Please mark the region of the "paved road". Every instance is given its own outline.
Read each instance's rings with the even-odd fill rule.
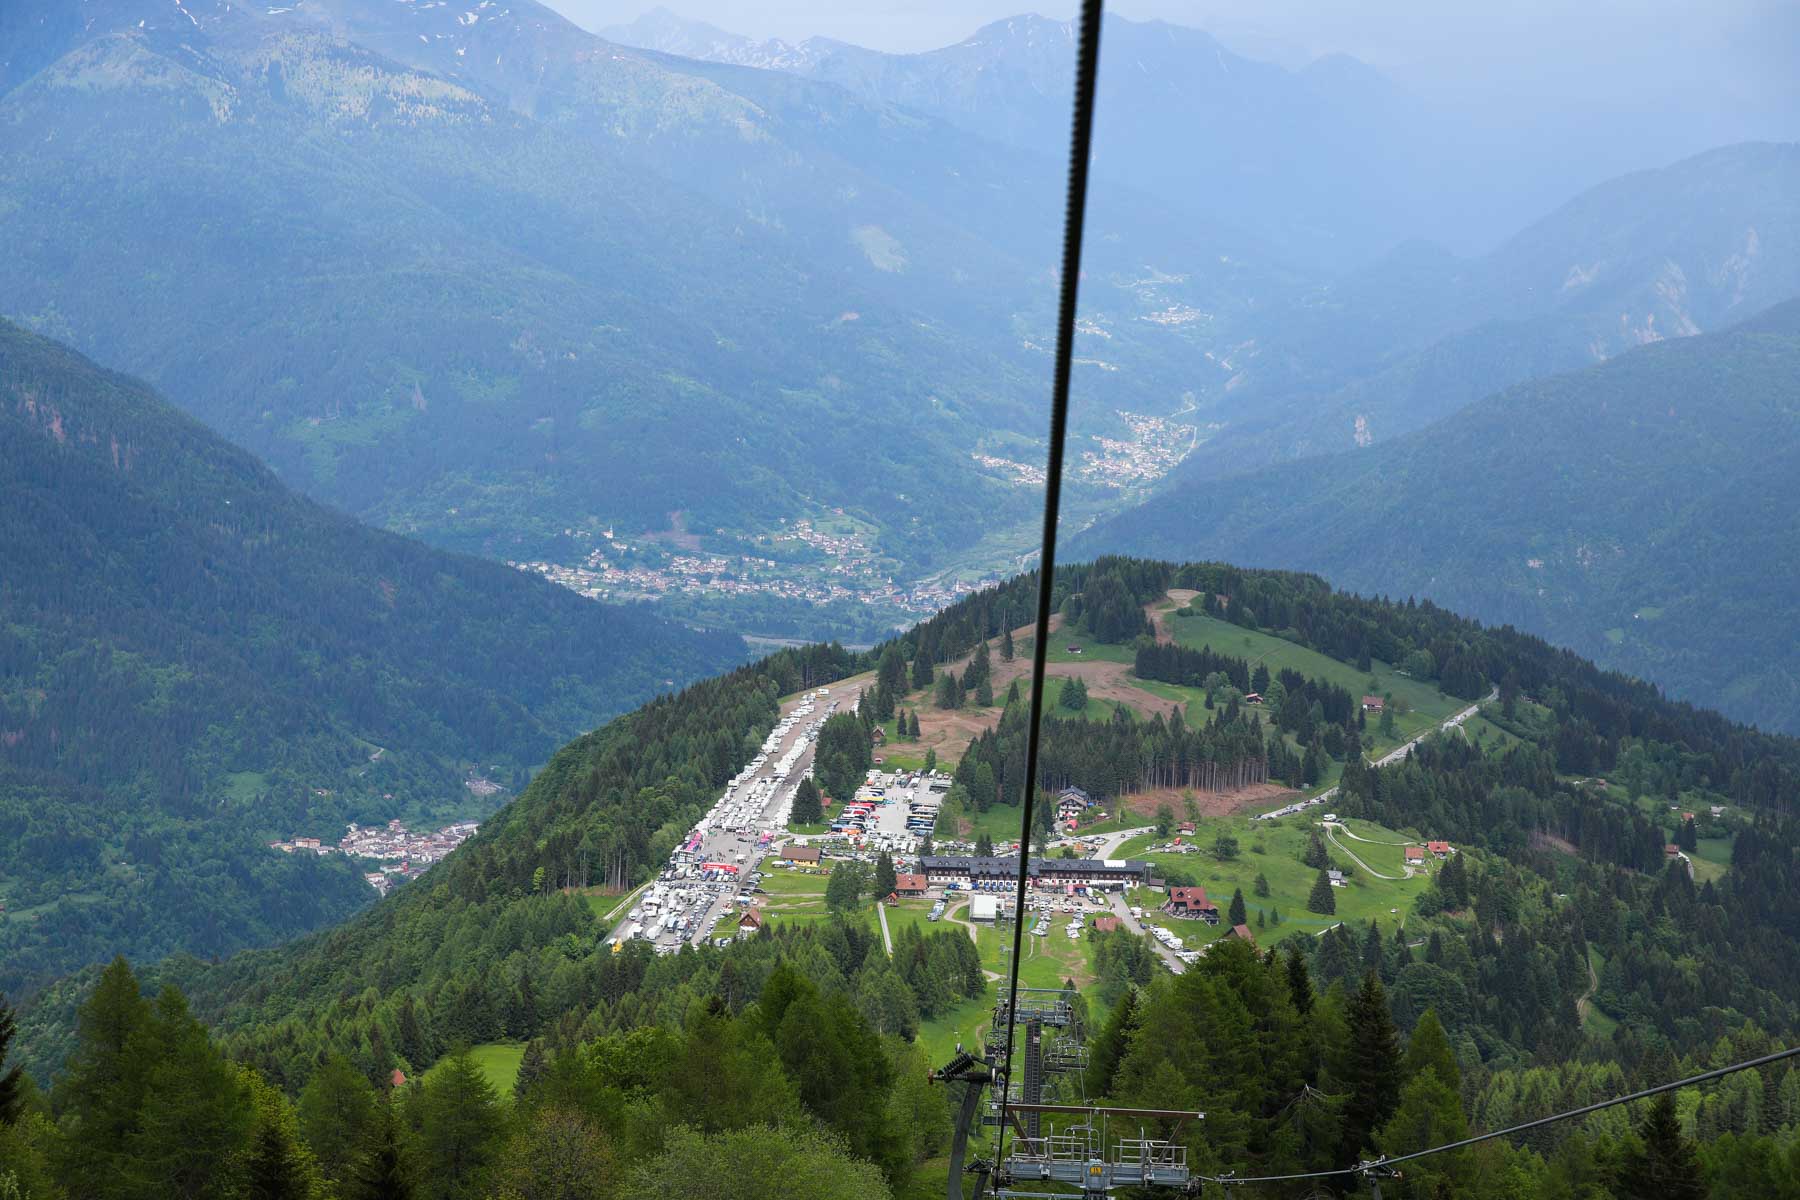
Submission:
[[[809,692],[782,705],[780,718],[796,716],[794,724],[766,754],[766,763],[736,786],[735,797],[757,799],[745,808],[742,817],[728,820],[725,815],[734,802],[721,799],[702,822],[708,827],[697,853],[700,862],[722,862],[740,866],[740,875],[747,875],[760,859],[756,844],[761,832],[782,833],[795,789],[813,763],[815,730],[829,714],[852,710],[865,684],[831,684],[828,695],[820,698]],[[736,910],[738,887],[732,882],[708,883],[695,880],[682,880],[660,884],[665,893],[686,897],[689,928],[683,932],[665,931],[658,942],[667,948],[688,941],[701,944],[711,933],[713,926],[728,908]],[[800,749],[784,780],[775,778],[780,765],[795,748]],[[811,702],[811,712],[795,716]]]
[[[1370,764],[1377,768],[1391,765],[1409,755],[1414,748],[1428,737],[1461,725],[1465,720],[1479,712],[1481,704],[1498,698],[1497,688],[1493,688],[1484,700],[1468,707],[1446,719],[1435,727],[1428,729]],[[1313,797],[1252,818],[1258,820],[1273,819],[1324,804],[1337,796],[1339,789],[1334,786]]]
[[[1337,826],[1328,823],[1325,827],[1327,841],[1335,848],[1341,851],[1363,870],[1372,876],[1385,880],[1393,880],[1410,877],[1413,871],[1410,867],[1405,868],[1405,877],[1394,877],[1375,870],[1335,837]]]
[[[1111,906],[1115,915],[1119,917],[1124,926],[1141,936],[1145,937],[1157,955],[1163,959],[1174,974],[1182,974],[1187,966],[1167,946],[1148,933],[1142,922],[1132,916],[1122,893],[1111,893]]]
[[[1155,826],[1146,826],[1139,828],[1126,830],[1106,835],[1100,839],[1099,848],[1090,856],[1099,859],[1107,859],[1113,857],[1124,842],[1134,837],[1155,832]]]
[[[876,905],[877,914],[886,954],[891,958],[893,951],[893,946],[886,915],[886,904],[878,899]]]

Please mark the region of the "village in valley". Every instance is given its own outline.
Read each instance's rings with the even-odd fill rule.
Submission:
[[[480,823],[473,821],[457,822],[430,833],[414,833],[397,818],[379,826],[360,826],[352,822],[343,837],[334,845],[315,837],[301,837],[269,843],[271,849],[285,853],[343,854],[354,859],[370,860],[384,864],[378,869],[365,872],[364,879],[383,896],[397,883],[417,876],[442,859],[477,831]]]
[[[854,603],[900,625],[935,613],[977,588],[994,582],[998,575],[896,582],[887,563],[866,540],[865,532],[837,511],[831,524],[845,528],[823,528],[826,522],[803,518],[775,532],[756,535],[749,541],[779,553],[787,543],[819,552],[817,561],[798,561],[753,553],[729,554],[702,551],[697,537],[684,536],[672,547],[664,544],[665,534],[629,539],[608,528],[593,532],[575,528],[564,529],[564,536],[575,541],[599,541],[575,565],[541,560],[508,562],[514,568],[541,576],[592,599],[613,601],[664,600],[683,598],[767,598],[816,605]]]

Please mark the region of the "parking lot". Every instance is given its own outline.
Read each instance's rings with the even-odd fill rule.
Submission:
[[[657,879],[646,888],[614,935],[615,944],[635,937],[649,940],[661,954],[707,939],[721,919],[741,913],[757,882],[751,878],[761,857],[781,845],[794,791],[810,770],[818,732],[826,718],[840,711],[854,711],[862,693],[860,683],[834,688],[817,688],[784,704],[779,719],[755,757],[728,785],[706,816],[688,833]]]

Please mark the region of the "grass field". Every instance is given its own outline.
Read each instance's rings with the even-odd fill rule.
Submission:
[[[511,1098],[524,1050],[524,1044],[520,1042],[496,1042],[475,1045],[470,1048],[471,1057],[504,1100]],[[440,1060],[421,1078],[428,1079],[448,1060]]]
[[[1120,848],[1119,857],[1141,858],[1192,876],[1221,910],[1220,926],[1148,916],[1154,923],[1165,924],[1193,947],[1218,939],[1227,932],[1225,916],[1234,889],[1242,888],[1252,929],[1262,943],[1269,944],[1295,932],[1317,933],[1342,920],[1362,922],[1378,918],[1387,929],[1402,921],[1429,880],[1425,872],[1408,879],[1381,880],[1356,867],[1343,852],[1331,848],[1332,857],[1348,872],[1349,885],[1334,890],[1336,912],[1329,916],[1309,912],[1305,907],[1318,873],[1301,861],[1317,818],[1300,814],[1274,822],[1254,822],[1241,815],[1199,821],[1193,842],[1209,847],[1221,831],[1235,835],[1241,848],[1237,859],[1223,862],[1207,851],[1190,854],[1149,853],[1146,848],[1160,840],[1150,835],[1130,839]],[[1396,845],[1376,845],[1345,839],[1344,843],[1374,870],[1401,877],[1404,844],[1420,840],[1365,821],[1349,822],[1360,836]],[[1259,873],[1268,881],[1270,896],[1256,896],[1254,882]],[[1255,928],[1257,913],[1264,913],[1266,928]],[[1277,911],[1282,919],[1279,927],[1271,922]]]
[[[1735,837],[1697,839],[1695,851],[1689,855],[1693,865],[1695,883],[1701,883],[1717,880],[1728,871]]]
[[[1584,1028],[1590,1035],[1609,1041],[1619,1022],[1590,1000],[1585,1016]],[[1605,964],[1605,958],[1591,945],[1588,950],[1588,959],[1591,967],[1597,976]]]
[[[1094,980],[1091,943],[1087,936],[1072,942],[1062,931],[1067,919],[1053,920],[1051,931],[1046,937],[1032,937],[1028,927],[1024,937],[1019,974],[1021,987],[1058,988],[1071,978],[1088,998],[1090,1024],[1096,1026],[1105,1018],[1105,1006],[1088,990]],[[947,1060],[958,1040],[972,1045],[988,1023],[1001,983],[991,980],[982,998],[968,1000],[921,1026],[918,1042],[935,1066]],[[984,969],[1005,978],[1010,970],[1011,927],[976,926]],[[964,926],[947,920],[929,928],[952,928],[967,933]],[[952,908],[947,915],[955,918],[966,906]]]
[[[1177,644],[1191,648],[1209,647],[1218,652],[1245,658],[1254,666],[1261,664],[1273,675],[1288,667],[1306,676],[1341,686],[1358,698],[1365,694],[1390,695],[1404,703],[1411,710],[1395,718],[1397,738],[1380,739],[1371,720],[1365,742],[1381,753],[1438,724],[1447,717],[1467,706],[1467,702],[1444,695],[1430,682],[1413,679],[1377,660],[1368,673],[1272,634],[1250,631],[1210,616],[1177,610],[1168,617],[1168,627]]]

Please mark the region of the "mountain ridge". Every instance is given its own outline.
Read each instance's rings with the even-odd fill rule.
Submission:
[[[1779,480],[1799,470],[1800,418],[1790,399],[1800,390],[1800,300],[1789,300],[1731,329],[1649,345],[1600,364],[1502,390],[1418,431],[1373,447],[1180,486],[1157,501],[1081,533],[1070,553],[1219,552],[1269,565],[1318,570],[1346,588],[1418,594],[1553,638],[1600,662],[1656,680],[1674,693],[1785,732],[1800,728],[1800,667],[1785,636],[1800,568],[1783,542]]]
[[[346,821],[443,818],[478,804],[463,783],[486,773],[509,789],[563,740],[683,680],[725,667],[744,653],[738,639],[686,630],[641,613],[601,606],[497,564],[444,553],[331,512],[290,492],[258,461],[178,412],[136,380],[100,369],[66,349],[0,321],[0,475],[9,499],[0,534],[11,569],[0,598],[0,857],[14,914],[0,924],[7,991],[111,952],[215,954],[317,926],[366,903],[371,890],[344,861],[274,855],[267,841],[307,833],[334,841]]]

